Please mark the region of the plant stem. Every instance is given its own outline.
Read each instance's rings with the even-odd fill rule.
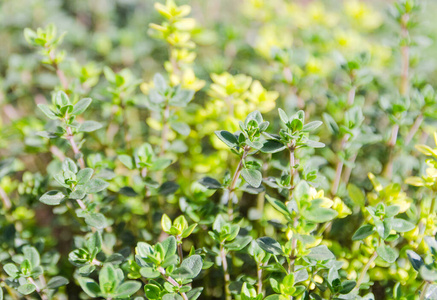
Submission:
[[[291,200],[292,195],[294,187],[293,184],[294,184],[295,168],[295,162],[294,147],[290,145],[289,148],[289,158],[290,176],[290,183],[289,196],[289,200]]]
[[[391,135],[391,137],[388,143],[389,151],[389,158],[384,170],[384,174],[389,180],[392,176],[394,155],[395,156],[394,150],[396,143],[399,129],[399,125],[395,124],[392,128]]]
[[[72,132],[71,127],[67,126],[66,129],[67,133],[67,137],[66,137],[70,144],[72,148],[75,155],[75,156],[79,157],[78,160],[81,169],[84,169],[85,167],[85,163],[83,157],[81,157],[81,153],[75,141],[74,142],[74,137]]]
[[[7,211],[8,210],[12,207],[12,205],[10,199],[7,194],[1,186],[0,187],[0,197],[2,200],[3,204]]]
[[[428,288],[430,283],[427,280],[426,282],[420,296],[420,300],[424,300],[426,295],[426,292]]]
[[[181,286],[170,276],[166,275],[165,269],[162,267],[158,267],[158,270],[161,274],[165,280],[174,286],[180,288]],[[183,292],[180,292],[181,295],[184,300],[188,300],[188,296]]]
[[[120,99],[121,103],[122,114],[123,124],[124,140],[127,149],[130,149],[131,135],[130,137],[129,128],[128,119],[126,106],[123,103],[123,99]]]
[[[407,145],[409,144],[420,127],[423,121],[424,117],[422,113],[420,113],[417,117],[410,130],[406,138],[405,139],[405,143],[403,144]]]
[[[178,237],[177,240],[177,246],[178,254],[180,261],[179,263],[181,264],[183,260],[183,255],[182,242],[180,237]]]
[[[51,63],[57,75],[64,90],[65,91],[69,90],[68,89],[68,82],[64,73],[59,67],[56,61],[55,60],[55,52],[53,51],[50,52],[50,57]]]
[[[406,44],[401,46],[401,79],[399,91],[400,91],[400,95],[404,97],[408,96],[409,92],[409,46]],[[389,179],[392,177],[393,169],[393,161],[395,157],[395,147],[398,135],[399,125],[395,124],[392,129],[391,137],[388,143],[389,151],[389,158],[384,171],[384,175]],[[409,14],[404,14],[401,18],[401,35],[402,39],[406,39],[409,33],[407,25],[409,18]]]
[[[167,103],[163,112],[162,119],[163,126],[161,134],[161,148],[159,156],[161,157],[165,154],[165,150],[167,141],[167,136],[169,128],[168,127],[168,120],[170,113],[170,108],[168,104],[169,103]]]
[[[263,282],[262,284],[263,277],[262,279],[263,275],[262,264],[258,264],[257,267],[257,275],[258,279],[257,284],[257,294],[262,294],[263,292]]]
[[[358,280],[355,288],[353,289],[358,290],[363,281],[365,276],[367,272],[370,267],[370,265],[374,262],[378,255],[376,251],[372,254],[372,255],[367,263],[364,268]]]
[[[230,286],[230,274],[229,274],[227,262],[226,257],[226,252],[222,243],[220,245],[220,258],[221,256],[222,265],[224,273],[225,290],[226,300],[232,300],[232,298],[229,286]]]
[[[351,167],[346,167],[343,176],[343,180],[346,185],[349,181],[351,175],[352,169]],[[355,153],[352,158],[349,162],[351,164],[353,164],[355,161],[357,157],[357,153]]]
[[[35,287],[36,292],[39,294],[42,300],[48,300],[48,298],[46,294],[41,291],[41,290],[33,279],[34,278],[30,277],[28,279],[30,283],[32,283]]]
[[[331,192],[332,196],[335,196],[337,194],[339,185],[340,184],[341,176],[344,164],[342,160],[340,158],[337,163],[335,176],[332,188],[331,187]],[[343,151],[349,138],[349,134],[345,134],[342,139],[341,142],[340,152],[341,151]]]
[[[343,161],[340,158],[337,163],[335,176],[332,188],[331,189],[331,193],[333,197],[337,194],[339,185],[340,183],[344,165]],[[352,86],[348,93],[347,106],[349,107],[353,105],[355,98],[356,91],[356,87]],[[342,139],[341,142],[340,151],[342,151],[346,148],[346,144],[351,136],[349,134],[345,134]],[[353,75],[351,79],[353,80]]]
[[[250,148],[246,146],[240,160],[235,172],[234,173],[231,183],[228,188],[228,197],[227,201],[228,205],[228,215],[229,221],[233,221],[233,197],[235,189],[238,179],[240,176],[243,165],[243,163],[247,156],[248,152]]]

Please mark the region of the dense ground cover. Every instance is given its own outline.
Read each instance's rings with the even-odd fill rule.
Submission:
[[[436,30],[432,20],[437,10],[435,1],[290,1],[282,0],[206,1],[162,1],[138,0],[120,1],[6,0],[0,3],[0,299],[240,299],[244,300],[321,299],[437,299],[437,255],[435,198],[437,189],[437,149]]]

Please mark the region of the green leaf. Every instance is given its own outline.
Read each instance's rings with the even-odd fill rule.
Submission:
[[[407,232],[413,230],[415,227],[416,226],[412,223],[403,219],[397,218],[393,218],[392,223],[391,221],[392,226],[392,230],[393,229],[398,232]]]
[[[394,263],[398,257],[398,253],[395,249],[390,247],[391,246],[384,245],[382,246],[377,247],[376,251],[379,256],[385,261],[389,263]]]
[[[285,112],[280,108],[278,108],[279,116],[283,123],[286,124],[289,122],[289,118]]]
[[[312,148],[321,148],[325,147],[325,144],[317,141],[311,140],[307,140],[309,141],[305,142],[305,145]]]
[[[165,294],[162,298],[162,300],[183,300],[182,296],[178,295],[180,294],[172,293],[167,293],[169,294]]]
[[[168,195],[173,194],[179,189],[179,185],[177,183],[170,181],[163,183],[159,188],[158,190],[159,194],[164,195]]]
[[[272,238],[268,237],[261,237],[256,240],[259,246],[265,251],[272,254],[277,255],[282,255],[283,253],[282,247],[281,246],[277,241]]]
[[[327,127],[330,132],[334,135],[338,135],[339,133],[339,127],[333,117],[326,113],[323,113],[322,116]]]
[[[319,127],[324,123],[320,121],[314,121],[309,123],[308,123],[303,126],[302,131],[309,132],[313,131]]]
[[[196,288],[195,288],[186,293],[187,296],[189,300],[196,300],[201,294],[203,290],[203,287],[198,287]]]
[[[107,221],[104,215],[100,213],[90,213],[85,216],[85,221],[89,226],[94,227],[98,229],[102,229],[106,227],[108,225],[107,222]]]
[[[192,99],[194,95],[194,91],[193,90],[189,90],[179,89],[174,96],[170,99],[169,100],[169,104],[173,105],[171,106],[183,107],[187,106],[187,105]]]
[[[352,240],[355,241],[364,239],[374,233],[374,226],[370,224],[366,224],[366,225],[361,226],[354,234],[352,237]]]
[[[409,260],[416,271],[420,271],[419,270],[424,264],[422,257],[421,257],[415,252],[411,250],[407,250],[406,252]]]
[[[86,98],[82,99],[75,104],[73,109],[71,113],[73,115],[78,115],[83,113],[88,107],[91,104],[92,100],[91,98]]]
[[[273,294],[268,296],[267,297],[263,299],[266,300],[287,300],[290,299],[280,294]]]
[[[16,265],[12,264],[13,263],[8,263],[3,266],[3,270],[11,277],[15,278],[17,275],[19,271]]]
[[[284,203],[279,200],[272,197],[267,194],[266,193],[265,197],[272,206],[281,213],[290,221],[292,217],[291,213],[289,211]]]
[[[39,201],[45,204],[50,205],[59,205],[65,197],[65,196],[62,192],[54,190],[52,191],[46,192],[45,194],[40,197]]]
[[[203,264],[202,259],[200,255],[192,255],[182,261],[181,266],[186,268],[191,271],[190,272],[191,274],[189,278],[191,279],[195,278],[199,274],[202,269]]]
[[[242,168],[244,169],[241,171],[241,175],[247,183],[256,188],[260,186],[262,181],[262,175],[260,171],[253,169]]]
[[[102,128],[103,125],[101,123],[94,121],[85,121],[80,125],[79,130],[81,132],[92,132],[97,130],[101,128]]]
[[[162,75],[158,73],[156,73],[153,78],[154,86],[159,92],[163,94],[168,89],[168,85],[166,81]]]
[[[342,283],[342,289],[340,290],[340,294],[349,294],[355,287],[357,283],[355,281],[351,280],[347,280],[343,282]]]
[[[83,199],[86,195],[85,187],[81,185],[78,185],[73,192],[69,194],[69,198],[71,199],[75,199],[75,200],[79,199]]]
[[[114,292],[114,288],[117,286],[119,281],[118,278],[116,270],[112,264],[105,264],[99,273],[99,282],[100,290],[106,292]],[[107,285],[111,287],[110,291],[106,290]]]
[[[145,294],[147,298],[147,299],[154,300],[158,300],[162,297],[160,296],[161,290],[157,285],[153,284],[146,284],[144,287]]]
[[[134,169],[134,163],[132,157],[128,155],[124,154],[118,156],[119,160],[129,169],[131,170]]]
[[[333,253],[328,249],[326,245],[320,245],[310,249],[310,253],[307,256],[308,258],[319,261],[326,260],[335,259],[335,257]]]
[[[49,107],[48,105],[44,104],[37,104],[38,108],[50,119],[55,120],[59,118],[55,115],[55,114]]]
[[[161,220],[161,226],[164,232],[166,232],[170,231],[171,227],[172,227],[172,223],[171,219],[166,215],[168,214],[163,214]]]
[[[87,241],[86,244],[87,249],[95,255],[101,251],[102,247],[102,237],[100,233],[101,232],[95,231]]]
[[[115,294],[116,297],[129,297],[134,294],[140,289],[142,285],[140,282],[134,281],[127,281],[118,286],[118,287]]]
[[[360,207],[364,207],[365,205],[365,196],[361,189],[356,186],[357,185],[352,184],[348,184],[347,189],[349,196],[354,203]]]
[[[71,105],[70,99],[69,98],[67,94],[63,91],[58,91],[56,94],[55,98],[56,104],[60,107],[62,107],[66,106]]]
[[[159,170],[163,170],[169,166],[172,162],[172,160],[171,159],[161,158],[157,158],[153,163],[149,170],[154,171]]]
[[[181,122],[172,122],[170,127],[178,133],[184,136],[188,136],[190,134],[191,130],[189,126],[185,123]]]
[[[99,178],[94,178],[90,180],[89,180],[87,184],[85,185],[87,194],[88,193],[96,193],[102,191],[108,187],[109,185],[109,183]]]
[[[93,280],[90,278],[83,277],[79,277],[78,280],[79,283],[82,289],[88,296],[93,297],[98,297],[100,293],[100,288],[98,284]]]
[[[87,183],[91,178],[94,172],[94,170],[90,168],[86,168],[81,170],[77,173],[76,180],[77,180],[77,184],[82,185]]]
[[[243,237],[238,237],[233,241],[232,242],[225,245],[225,246],[228,250],[235,251],[239,251],[246,247],[252,240],[252,237],[250,236],[245,236]]]
[[[149,267],[142,267],[140,270],[140,274],[147,279],[150,279],[159,277],[161,275],[160,272],[153,269]]]
[[[169,236],[171,237],[166,238],[161,244],[165,251],[165,257],[167,257],[176,253],[177,245],[176,240],[174,236]]]
[[[27,246],[23,248],[23,250],[24,258],[28,260],[30,263],[32,268],[34,268],[40,265],[40,256],[38,252],[34,247]]]
[[[432,282],[437,281],[437,271],[436,269],[431,267],[431,266],[422,265],[419,270],[419,272],[421,276],[424,280]]]
[[[266,153],[276,153],[284,150],[285,148],[286,150],[286,146],[280,142],[276,140],[268,140],[264,142],[262,147],[261,147],[260,151]]]
[[[219,131],[215,131],[216,136],[224,143],[229,147],[231,148],[235,148],[238,147],[238,141],[236,137],[231,133],[227,131],[223,130]]]
[[[209,189],[220,189],[222,186],[220,182],[213,178],[209,177],[205,177],[200,180],[199,179],[199,183],[208,188]]]
[[[338,212],[332,209],[323,207],[316,206],[312,206],[307,209],[303,211],[302,212],[303,217],[308,220],[312,222],[319,223],[324,223],[333,220],[338,214]]]
[[[36,289],[35,285],[30,283],[29,283],[22,285],[17,288],[18,292],[24,295],[27,295],[33,293]]]
[[[59,276],[55,276],[48,281],[47,286],[48,289],[55,289],[68,284],[69,282],[65,277]]]

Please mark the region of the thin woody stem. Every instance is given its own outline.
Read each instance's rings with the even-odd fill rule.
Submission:
[[[233,221],[233,197],[236,185],[241,173],[243,165],[243,163],[247,156],[248,152],[250,148],[247,145],[244,149],[243,155],[242,155],[238,165],[235,171],[230,185],[228,188],[228,202],[227,200],[228,206],[228,213],[229,221]]]
[[[220,256],[224,273],[225,289],[225,299],[228,300],[232,300],[232,298],[230,290],[230,274],[229,274],[227,262],[226,257],[226,252],[224,248],[223,244],[220,244]]]
[[[74,142],[74,137],[71,129],[68,125],[66,128],[67,133],[67,137],[66,137],[70,144],[72,148],[75,155],[75,156],[79,156],[78,161],[81,168],[82,169],[86,168],[85,167],[85,163],[83,157],[81,157],[81,153],[75,141]]]
[[[12,204],[10,199],[7,194],[1,186],[0,188],[0,197],[2,200],[4,206],[8,211],[12,206]]]
[[[409,53],[409,48],[408,44],[401,45],[401,80],[399,89],[400,95],[404,97],[408,96],[409,92],[409,66],[410,62]],[[384,175],[389,179],[392,177],[393,169],[393,161],[395,157],[395,147],[398,135],[399,129],[399,124],[394,124],[392,130],[390,139],[388,143],[389,151],[389,157],[384,171]],[[409,14],[404,14],[401,18],[401,35],[402,39],[407,39],[409,32],[407,26],[410,17]]]
[[[159,267],[158,270],[161,274],[165,280],[174,286],[179,288],[182,287],[182,286],[177,283],[172,277],[167,275],[165,269],[161,267]],[[184,300],[188,300],[188,296],[183,292],[180,292],[181,295]]]
[[[375,251],[365,266],[357,282],[355,289],[358,290],[363,281],[366,274],[372,263],[374,262],[378,255],[376,251]]]

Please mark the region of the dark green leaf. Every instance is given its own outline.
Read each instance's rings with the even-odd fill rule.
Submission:
[[[413,267],[416,271],[420,271],[419,270],[424,263],[423,259],[415,252],[411,250],[407,250],[406,252],[409,259]]]
[[[89,278],[80,277],[79,279],[78,277],[78,281],[82,289],[88,296],[93,297],[98,297],[100,293],[100,288],[98,284],[93,280]]]
[[[203,185],[209,189],[219,189],[222,187],[220,182],[213,178],[209,177],[205,177],[200,180],[199,179],[199,183]]]
[[[279,255],[283,254],[283,251],[281,245],[275,240],[269,237],[261,237],[256,240],[258,244],[263,250],[267,252],[275,255]]]
[[[286,150],[286,146],[280,142],[276,140],[268,140],[264,142],[262,147],[261,147],[260,151],[266,153],[276,153],[284,150],[285,148]]]
[[[231,148],[235,148],[238,147],[238,141],[236,137],[231,133],[227,131],[223,130],[219,131],[215,131],[216,136],[224,143],[229,147]]]
[[[163,183],[159,188],[158,192],[162,195],[168,195],[173,194],[179,189],[179,185],[177,183],[170,181]]]
[[[368,224],[365,225],[361,226],[355,233],[352,237],[352,240],[355,241],[364,239],[369,236],[375,232],[373,228],[375,226]]]

